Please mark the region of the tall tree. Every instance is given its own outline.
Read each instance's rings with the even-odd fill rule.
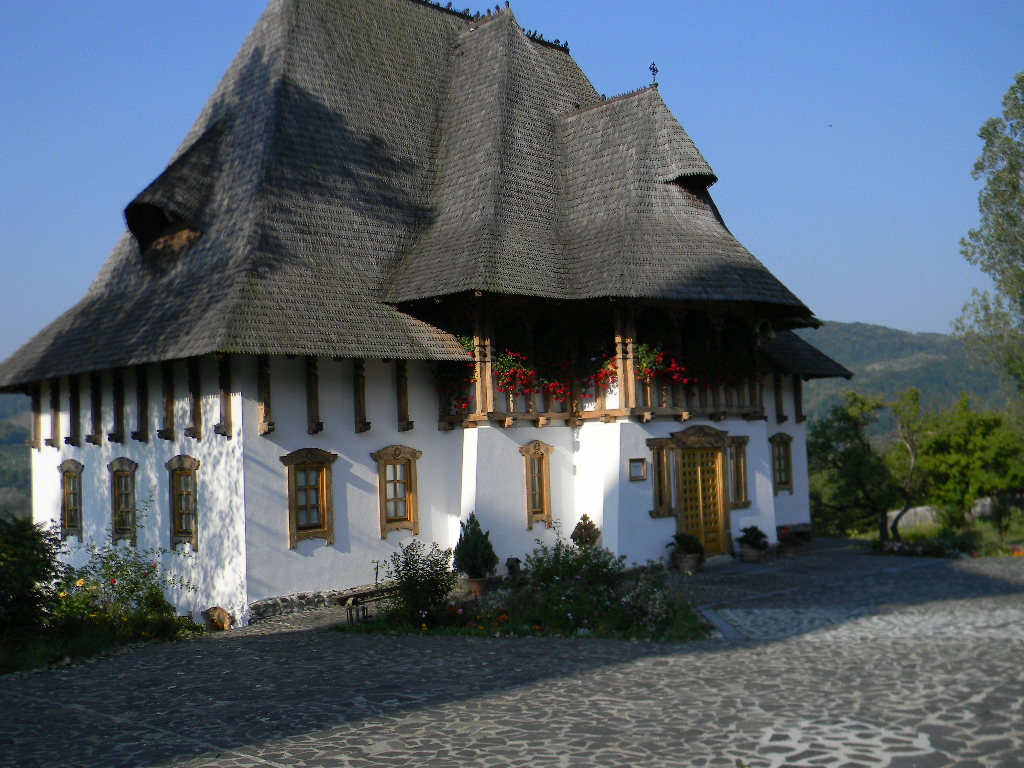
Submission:
[[[892,441],[884,455],[896,493],[900,501],[900,506],[890,526],[890,532],[893,540],[900,541],[899,524],[908,511],[924,501],[928,477],[920,468],[921,447],[925,436],[926,419],[920,406],[920,391],[915,388],[909,388],[888,404],[895,417],[896,427]]]
[[[977,265],[993,279],[993,292],[976,291],[956,324],[956,329],[971,350],[994,363],[1008,378],[1020,393],[1024,395],[1024,72],[1020,72],[1003,98],[1003,116],[988,119],[978,132],[985,146],[972,171],[973,178],[985,181],[979,196],[980,224],[961,241],[962,254],[971,263]]]
[[[843,404],[833,408],[827,418],[812,422],[808,437],[811,501],[816,524],[828,534],[845,535],[849,532],[862,530],[868,526],[877,526],[880,540],[885,541],[889,539],[888,511],[900,501],[901,496],[883,455],[872,443],[868,435],[869,429],[885,406],[881,400],[852,391],[845,391]]]

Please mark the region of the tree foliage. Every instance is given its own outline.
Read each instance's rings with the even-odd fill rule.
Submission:
[[[1024,438],[1008,424],[998,412],[972,410],[968,397],[964,396],[955,407],[938,419],[922,445],[921,466],[929,475],[930,499],[940,511],[942,525],[950,530],[963,529],[971,523],[968,514],[978,499],[988,497],[995,499],[997,504],[1024,488]]]
[[[882,540],[888,540],[887,512],[899,502],[898,488],[882,455],[869,438],[870,427],[876,422],[885,405],[881,400],[851,391],[845,391],[843,404],[834,407],[826,418],[812,423],[808,434],[811,502],[816,524],[824,534],[845,535],[852,531],[859,531],[872,524],[876,525]]]
[[[974,165],[972,176],[985,182],[979,197],[980,224],[961,241],[962,254],[969,262],[978,266],[993,279],[993,292],[975,292],[956,325],[956,329],[972,351],[994,363],[1014,384],[1019,392],[1024,393],[1024,72],[1020,72],[1003,98],[1003,116],[988,119],[978,133],[984,143],[983,152]]]

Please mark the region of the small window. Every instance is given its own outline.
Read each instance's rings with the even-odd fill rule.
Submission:
[[[777,495],[783,491],[793,492],[792,463],[791,449],[792,437],[781,432],[771,437],[774,492]]]
[[[730,494],[730,507],[734,509],[751,507],[751,502],[748,495],[746,449],[749,438],[745,436],[729,437]]]
[[[135,544],[136,520],[136,506],[135,475],[138,464],[126,458],[117,458],[108,465],[111,480],[112,518],[112,540],[116,542],[125,538]]]
[[[308,448],[295,451],[279,458],[287,468],[289,519],[289,547],[294,549],[300,539],[324,538],[328,545],[333,544],[333,499],[331,465],[337,458],[336,454],[314,448]]]
[[[550,467],[549,458],[553,447],[538,441],[533,441],[519,448],[525,461],[527,529],[532,529],[535,523],[540,522],[549,528],[552,524],[552,516],[550,486]]]
[[[385,539],[391,530],[407,529],[417,536],[419,532],[416,491],[416,460],[422,455],[421,451],[405,446],[390,446],[370,455],[378,464],[378,473],[381,537]]]
[[[170,474],[171,546],[188,542],[193,550],[198,550],[198,524],[197,471],[201,463],[193,457],[178,455],[165,464]]]
[[[63,539],[73,535],[82,540],[82,474],[84,467],[80,462],[72,459],[67,459],[58,466],[61,476],[61,535]]]

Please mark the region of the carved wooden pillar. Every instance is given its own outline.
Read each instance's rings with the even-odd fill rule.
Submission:
[[[112,430],[107,436],[111,443],[123,443],[125,438],[125,404],[123,374],[121,368],[116,368],[111,371],[112,383]]]
[[[69,433],[64,439],[65,444],[77,447],[81,445],[81,417],[80,394],[80,385],[78,375],[71,375],[69,378]]]
[[[367,421],[366,400],[365,365],[363,358],[354,358],[352,361],[353,383],[354,413],[354,425],[356,434],[371,430],[371,422]]]
[[[230,439],[233,432],[231,382],[231,363],[230,356],[226,354],[220,354],[216,356],[218,371],[219,410],[220,414],[219,421],[214,427],[214,433]]]
[[[149,369],[147,365],[143,364],[135,366],[136,405],[137,411],[136,428],[131,434],[132,439],[144,443],[149,441],[149,394],[148,381]]]
[[[100,445],[103,439],[102,424],[102,377],[100,372],[94,372],[90,374],[90,433],[86,436],[85,441],[90,444],[96,445]]]
[[[157,432],[158,439],[175,440],[175,409],[173,361],[162,361],[161,366],[161,395],[163,403],[162,425]]]
[[[52,447],[59,448],[60,444],[61,427],[60,412],[60,387],[58,378],[54,378],[48,381],[49,395],[50,417],[50,436],[44,440],[44,445]]]
[[[316,356],[309,355],[305,359],[306,404],[307,408],[307,434],[317,434],[323,430],[323,423],[320,419],[319,404],[318,363]]]
[[[409,419],[408,381],[407,364],[406,360],[396,360],[396,385],[397,405],[398,427],[398,431],[408,431],[414,429],[414,422]]]
[[[257,360],[257,396],[258,400],[257,409],[258,434],[262,436],[272,433],[275,427],[272,414],[271,383],[270,363],[268,355],[258,355]]]
[[[201,441],[202,433],[201,390],[200,359],[196,357],[187,359],[187,376],[190,423],[184,431],[185,436]]]

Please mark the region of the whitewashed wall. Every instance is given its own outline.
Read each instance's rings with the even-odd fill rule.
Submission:
[[[806,422],[797,422],[792,377],[787,376],[782,378],[784,412],[787,418],[780,423],[775,417],[773,385],[770,378],[766,387],[765,403],[771,406],[767,409],[768,417],[768,436],[780,433],[792,436],[791,451],[793,487],[791,492],[785,490],[776,495],[774,503],[775,507],[776,525],[788,525],[810,522],[808,470],[806,443]]]
[[[77,567],[88,557],[82,545],[109,542],[112,523],[111,483],[108,463],[121,456],[137,462],[136,489],[139,510],[137,543],[140,549],[168,549],[170,542],[169,473],[164,464],[176,455],[190,455],[201,462],[197,473],[198,551],[191,554],[189,546],[179,547],[184,557],[166,553],[158,557],[166,569],[191,581],[194,591],[172,591],[168,596],[181,612],[193,611],[194,615],[215,604],[234,612],[244,611],[246,603],[244,527],[244,509],[242,501],[242,455],[240,399],[233,396],[233,435],[230,439],[213,433],[213,426],[221,419],[215,360],[208,358],[201,362],[201,379],[203,430],[201,441],[183,436],[189,422],[186,369],[183,362],[175,365],[175,440],[160,440],[155,434],[162,425],[163,407],[159,366],[148,367],[149,440],[145,443],[130,439],[137,422],[134,372],[125,370],[125,442],[112,444],[106,437],[113,428],[109,371],[103,374],[102,444],[94,445],[83,442],[91,427],[90,396],[87,376],[80,377],[81,447],[62,443],[70,428],[68,379],[61,380],[61,446],[32,450],[33,517],[36,522],[59,522],[61,502],[59,465],[66,459],[74,459],[85,465],[82,474],[83,538],[69,537],[67,560]],[[43,387],[42,436],[50,437],[49,392]]]

